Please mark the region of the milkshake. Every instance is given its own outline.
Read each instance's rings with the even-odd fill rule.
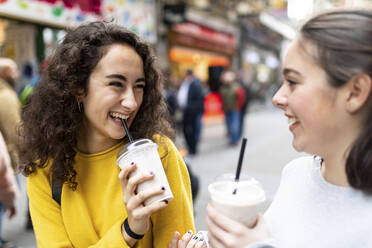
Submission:
[[[153,188],[157,188],[166,187],[163,193],[159,195],[156,195],[148,199],[144,202],[145,206],[155,202],[173,199],[173,195],[166,177],[162,163],[159,155],[157,150],[158,146],[155,143],[148,139],[140,139],[134,141],[123,147],[119,151],[117,157],[117,164],[122,170],[125,166],[129,166],[133,161],[137,166],[136,170],[132,173],[133,177],[141,173],[147,173],[153,172],[155,175],[153,179],[148,181],[143,182],[138,185],[137,190],[139,192],[145,190]]]
[[[233,219],[242,223],[248,227],[254,226],[258,214],[266,198],[265,193],[258,182],[252,178],[251,180],[245,180],[237,182],[231,181],[218,181],[213,183],[208,186],[208,190],[210,194],[211,200],[213,207],[223,214]]]

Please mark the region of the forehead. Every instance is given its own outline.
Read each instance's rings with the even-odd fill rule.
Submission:
[[[136,72],[143,71],[143,63],[142,59],[139,54],[135,51],[133,47],[125,44],[113,44],[108,47],[105,52],[103,56],[98,63],[96,69],[101,70],[113,72],[114,71],[119,72],[123,70],[130,71],[134,70]]]
[[[325,74],[325,72],[319,64],[316,59],[317,55],[317,49],[315,45],[310,42],[305,40],[301,38],[297,38],[292,42],[287,51],[283,64],[283,71],[287,68],[293,69],[302,73],[306,75],[316,75],[313,73],[317,73],[321,75]]]

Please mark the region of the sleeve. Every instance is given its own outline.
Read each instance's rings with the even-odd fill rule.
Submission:
[[[47,168],[43,169],[38,169],[36,173],[28,177],[27,182],[27,188],[29,199],[29,206],[38,248],[69,248],[73,247],[67,232],[65,228],[64,221],[61,214],[60,206],[54,200],[53,201]],[[130,248],[125,242],[121,232],[121,228],[122,220],[115,223],[105,234],[101,239],[90,245],[88,244],[80,246],[81,247],[99,248],[114,247]],[[90,230],[82,230],[81,235],[89,235],[89,237],[95,237],[95,234],[90,233]],[[75,213],[79,214],[85,214],[78,211],[78,208]]]
[[[44,169],[38,169],[36,173],[31,175],[27,178],[27,191],[29,199],[29,207],[37,243],[38,248],[62,248],[73,247],[66,232],[61,214],[60,207],[57,202],[54,201],[52,197],[51,188],[46,168]]]
[[[17,143],[17,128],[21,118],[20,115],[20,104],[16,94],[10,90],[6,89],[0,91],[0,97],[1,101],[0,108],[0,131],[3,135],[5,140],[12,163],[13,170],[14,168],[15,170],[18,163],[18,154],[16,145]]]
[[[153,227],[153,247],[167,247],[174,233],[175,232],[184,233],[190,230],[195,231],[191,190],[190,179],[186,166],[180,154],[173,143],[167,138],[163,138],[167,151],[159,151],[162,161],[174,198],[169,202],[169,206],[152,215],[151,220]]]
[[[242,109],[246,100],[246,96],[244,90],[242,86],[238,85],[237,90],[237,104],[236,108],[240,110]]]

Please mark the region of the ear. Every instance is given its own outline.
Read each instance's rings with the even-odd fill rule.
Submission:
[[[351,78],[347,84],[348,95],[347,96],[346,108],[349,113],[353,113],[357,111],[363,107],[368,100],[368,99],[371,94],[372,85],[372,81],[370,76],[366,74],[357,74]]]

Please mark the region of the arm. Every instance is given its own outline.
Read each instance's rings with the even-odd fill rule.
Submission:
[[[13,217],[16,212],[16,210],[14,206],[14,202],[18,194],[18,190],[17,186],[10,163],[10,158],[6,146],[6,145],[4,140],[0,132],[0,202],[4,203],[5,208],[10,210],[10,217]]]
[[[157,212],[151,216],[151,221],[153,225],[153,238],[154,236],[153,245],[155,247],[167,247],[176,231],[180,233],[185,233],[189,231],[195,232],[191,191],[190,181],[187,169],[180,154],[172,142],[168,138],[164,138],[158,143],[161,147],[159,152],[165,170],[170,187],[174,196],[174,199],[170,201],[168,207]]]
[[[89,223],[89,214],[83,205],[80,206],[76,201],[72,202],[76,208],[73,213],[69,214],[63,218],[60,205],[52,198],[51,188],[49,180],[49,167],[42,169],[38,169],[36,173],[29,176],[27,180],[27,187],[29,198],[30,210],[38,247],[43,248],[55,248],[88,247],[92,248],[117,247],[129,247],[124,240],[121,227],[124,219],[118,219],[100,238]],[[74,237],[70,238],[66,226],[68,225],[78,225],[80,220],[85,218],[81,216],[87,216],[86,223],[81,224],[81,230],[77,229],[72,229]],[[73,194],[79,194],[79,187]],[[68,196],[65,189],[63,195]],[[69,201],[62,201],[62,204],[67,203]],[[71,243],[72,239],[76,243]],[[75,200],[81,198],[77,197]]]
[[[51,192],[47,167],[47,168],[38,170],[27,178],[27,191],[29,199],[29,207],[33,225],[37,243],[37,246],[41,248],[61,248],[74,247],[70,241],[64,226],[60,208],[57,202],[53,200]]]

